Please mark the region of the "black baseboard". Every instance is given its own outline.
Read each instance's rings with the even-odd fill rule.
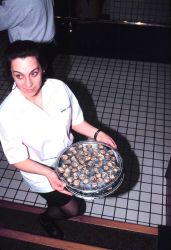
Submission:
[[[158,246],[158,250],[171,250],[171,227],[169,226],[159,226],[159,233]]]
[[[129,60],[136,60],[154,62],[169,63],[171,62],[170,43],[171,45],[170,32],[170,28],[168,27],[147,26],[131,25],[109,23],[97,22],[66,21],[61,21],[61,20],[56,23],[57,31],[57,36],[59,52],[73,54],[92,56],[106,57],[111,58],[117,58]]]

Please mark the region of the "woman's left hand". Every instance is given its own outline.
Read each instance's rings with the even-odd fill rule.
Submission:
[[[114,148],[115,149],[117,149],[117,146],[114,140],[108,135],[102,131],[100,131],[97,136],[96,139],[96,141],[102,142],[107,144]]]
[[[99,132],[98,129],[90,124],[84,120],[83,122],[78,125],[72,125],[72,129],[78,133],[79,133],[89,138],[94,138],[94,134],[95,136],[97,132],[96,141],[97,141],[105,143],[109,145],[115,149],[117,149],[117,146],[114,140],[108,135],[104,132],[100,130]]]

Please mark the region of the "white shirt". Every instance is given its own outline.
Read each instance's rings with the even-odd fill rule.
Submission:
[[[52,0],[4,0],[0,6],[0,30],[8,30],[8,33],[10,42],[13,42],[17,40],[31,40],[37,42],[50,42],[54,39],[55,31],[54,12],[53,7],[54,1]]]
[[[21,93],[17,87],[15,87],[2,103],[0,107],[0,138],[3,149],[9,163],[12,164],[26,160],[28,158],[40,163],[51,167],[55,167],[56,160],[60,153],[68,146],[72,144],[73,140],[73,136],[70,131],[71,124],[74,125],[80,124],[84,120],[82,111],[75,96],[67,86],[61,81],[53,79],[48,79],[42,87],[42,92],[43,110],[26,99]],[[43,175],[32,174],[21,171],[23,177],[33,191],[42,192],[50,192],[52,189],[46,177],[42,176]]]

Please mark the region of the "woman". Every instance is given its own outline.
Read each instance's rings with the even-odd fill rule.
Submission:
[[[0,139],[5,154],[9,162],[19,170],[32,191],[36,192],[46,199],[48,206],[47,210],[41,216],[41,222],[51,237],[63,238],[63,233],[54,222],[54,220],[65,219],[82,214],[84,211],[80,208],[84,201],[73,196],[69,191],[65,189],[65,184],[59,180],[54,170],[56,160],[61,152],[68,146],[72,144],[73,140],[72,130],[90,138],[94,138],[98,141],[104,142],[115,148],[117,147],[113,139],[84,120],[82,111],[75,96],[71,91],[63,82],[53,79],[45,79],[44,62],[35,43],[30,41],[16,41],[9,46],[6,55],[7,65],[13,79],[14,83],[11,93],[6,98],[0,106]]]

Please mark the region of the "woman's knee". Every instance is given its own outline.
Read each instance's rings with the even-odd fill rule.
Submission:
[[[74,217],[80,215],[81,215],[85,212],[86,208],[86,205],[84,200],[74,197],[72,197],[74,198],[65,205],[61,207],[62,211],[67,215],[69,216],[67,217]]]

